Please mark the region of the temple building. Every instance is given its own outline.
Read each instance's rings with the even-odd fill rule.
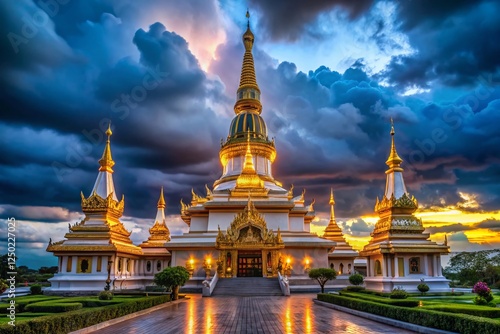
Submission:
[[[335,200],[332,188],[331,190],[329,203],[330,207],[330,218],[329,223],[325,229],[322,237],[329,240],[333,241],[337,244],[328,255],[329,268],[333,269],[337,271],[337,276],[336,283],[348,284],[348,277],[355,272],[354,267],[354,261],[357,256],[358,258],[358,252],[353,249],[346,241],[341,230],[336,221],[334,212]]]
[[[328,267],[328,252],[335,246],[335,242],[321,238],[310,232],[310,225],[315,216],[313,205],[305,205],[304,192],[296,196],[293,191],[293,186],[288,190],[273,176],[272,167],[277,155],[274,140],[269,140],[266,124],[262,116],[261,92],[257,83],[252,52],[254,36],[248,25],[243,37],[245,49],[239,86],[237,90],[234,108],[235,116],[231,122],[226,140],[222,142],[219,155],[222,166],[222,176],[213,183],[213,189],[206,188],[206,196],[201,196],[194,193],[190,205],[182,203],[181,217],[189,227],[189,231],[181,236],[175,236],[165,245],[172,255],[172,265],[188,266],[193,274],[193,279],[204,280],[208,259],[213,259],[213,272],[217,271],[220,277],[241,277],[248,276],[277,277],[280,268],[293,277],[307,278],[308,269],[312,267]]]
[[[429,233],[424,233],[423,222],[412,214],[418,209],[418,201],[406,191],[401,165],[402,161],[397,152],[394,138],[395,132],[392,124],[391,129],[391,147],[389,156],[386,162],[389,168],[386,172],[386,185],[384,195],[380,201],[378,197],[374,208],[379,217],[369,242],[359,254],[367,259],[367,277],[365,281],[366,289],[388,292],[399,286],[410,292],[416,292],[418,284],[423,282],[429,286],[431,291],[449,291],[448,280],[442,275],[441,256],[449,253],[449,248],[446,244],[440,245],[429,240]]]
[[[105,132],[108,137],[102,157],[99,161],[99,172],[93,188],[87,199],[81,192],[81,205],[85,218],[79,222],[69,226],[69,231],[65,235],[65,239],[57,242],[48,241],[47,251],[58,257],[58,273],[50,280],[51,286],[45,293],[58,294],[83,294],[101,291],[105,288],[107,279],[111,289],[142,289],[146,285],[150,285],[155,274],[161,271],[169,265],[170,254],[164,246],[170,238],[170,234],[165,222],[163,188],[161,191],[156,219],[150,231],[150,238],[139,246],[134,245],[130,239],[131,232],[127,231],[120,220],[124,209],[124,195],[118,202],[113,181],[113,167],[115,163],[112,158],[110,142],[112,132],[110,128]]]
[[[107,138],[96,181],[88,197],[81,193],[81,207],[85,216],[81,221],[71,225],[63,240],[56,242],[49,241],[47,251],[53,253],[59,259],[59,272],[50,281],[52,286],[46,292],[54,294],[94,293],[105,289],[142,289],[153,284],[154,275],[169,266],[185,266],[191,274],[189,285],[195,288],[206,287],[206,279],[215,275],[219,278],[288,276],[290,285],[300,288],[317,285],[307,277],[310,269],[328,267],[336,270],[339,276],[335,284],[348,285],[348,276],[354,272],[354,261],[358,254],[346,241],[335,219],[333,189],[330,195],[330,219],[322,237],[311,232],[310,225],[315,218],[314,201],[305,204],[305,190],[298,194],[294,193],[293,184],[288,190],[273,176],[273,164],[277,156],[274,139],[269,139],[260,98],[261,92],[257,82],[252,52],[254,37],[249,24],[242,38],[245,49],[234,109],[235,116],[230,124],[227,138],[221,141],[219,154],[222,170],[220,178],[215,181],[212,187],[205,186],[206,194],[200,195],[192,191],[192,200],[186,204],[181,200],[181,218],[189,228],[186,233],[171,236],[165,220],[166,202],[161,188],[155,218],[150,227],[148,240],[135,246],[120,219],[124,211],[124,197],[118,200],[113,181],[113,161],[111,153],[111,127],[106,132]],[[389,291],[400,285],[412,292],[422,279],[435,291],[447,289],[447,281],[441,274],[440,255],[450,252],[448,247],[429,241],[420,220],[413,215],[418,202],[406,192],[400,165],[402,161],[396,152],[392,127],[392,145],[388,165],[386,190],[383,199],[377,202],[375,209],[380,217],[369,243],[360,254],[367,259],[367,289]]]

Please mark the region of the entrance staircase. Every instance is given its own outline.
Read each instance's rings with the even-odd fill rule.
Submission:
[[[251,277],[239,277],[235,278],[227,278],[219,279],[215,288],[211,296],[281,296],[283,295],[277,278]]]

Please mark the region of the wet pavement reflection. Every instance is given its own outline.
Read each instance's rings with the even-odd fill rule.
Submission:
[[[199,295],[190,295],[188,300],[96,331],[96,333],[139,333],[143,334],[182,333],[197,334],[204,333],[209,334],[232,333],[351,333],[355,334],[372,333],[400,334],[413,332],[383,324],[320,306],[313,303],[314,294],[296,294],[289,297],[234,297],[220,296],[204,298]]]

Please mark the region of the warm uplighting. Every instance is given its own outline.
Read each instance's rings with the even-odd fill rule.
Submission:
[[[210,279],[211,273],[211,259],[210,257],[206,257],[203,263],[203,267],[205,271],[207,280]]]
[[[186,268],[192,278],[194,271],[194,259],[192,258],[190,259],[186,262]]]
[[[309,258],[306,258],[305,263],[305,271],[307,274],[310,270],[311,269],[310,260]]]
[[[289,256],[286,261],[287,264],[290,264],[291,262],[291,260]]]

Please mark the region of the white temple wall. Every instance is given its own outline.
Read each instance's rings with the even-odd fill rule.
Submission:
[[[299,217],[294,216],[290,216],[289,219],[289,223],[290,231],[303,231],[305,230],[304,225],[304,218],[303,216]]]
[[[218,231],[218,225],[222,231],[226,231],[229,226],[234,219],[237,213],[238,212],[210,212],[208,218],[207,217],[208,226],[208,230],[206,226],[204,231],[212,231],[214,232]],[[191,229],[191,231],[195,231],[193,230]]]
[[[190,231],[195,232],[206,232],[209,224],[209,218],[205,216],[199,217],[200,216],[195,216],[191,218]]]
[[[273,229],[273,231],[277,231],[278,227],[279,227],[281,231],[289,231],[289,220],[287,211],[282,213],[262,213],[266,221],[268,230],[269,229]]]

